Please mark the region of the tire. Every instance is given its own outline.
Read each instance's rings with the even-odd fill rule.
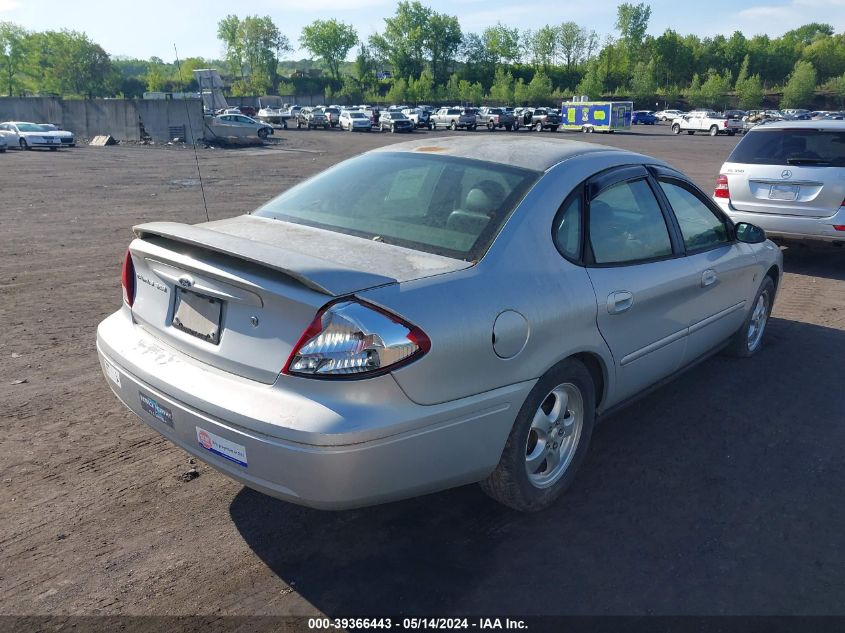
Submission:
[[[515,131],[519,131],[519,130],[521,127],[520,121],[516,120],[515,121],[512,128],[514,132]]]
[[[429,123],[428,127],[429,131],[436,131],[436,125],[432,123]]]
[[[676,135],[680,134],[681,130],[680,125],[678,124],[673,124],[671,129],[672,133]]]
[[[297,121],[297,129],[301,129],[301,122],[299,121]]]
[[[395,126],[393,125],[390,126],[390,131],[391,133],[395,133],[396,131]]]
[[[752,303],[748,314],[741,328],[734,334],[725,350],[726,354],[736,357],[747,358],[756,354],[762,347],[765,330],[772,308],[775,296],[775,286],[772,278],[767,275],[764,279]]]
[[[330,128],[334,126],[329,125],[331,124],[326,124],[325,126],[324,124],[324,129],[327,130],[332,129]]]
[[[558,126],[551,126],[550,129],[551,132],[557,132],[558,130]]]
[[[58,148],[56,147],[50,147],[49,150],[54,152],[58,150]]]
[[[693,130],[688,130],[687,133],[689,135],[694,135],[695,133],[695,131]]]
[[[718,127],[714,125],[710,127],[709,132],[709,136],[713,137],[717,136],[719,132]]]
[[[477,127],[477,125],[472,125],[467,128],[470,131],[476,131]]]
[[[24,138],[20,138],[19,141],[19,145],[21,150],[25,151],[29,151],[31,149],[27,142]]]
[[[512,131],[513,127],[514,126],[510,124],[506,124],[505,127],[506,131]]]
[[[495,129],[495,127],[491,121],[488,121],[487,126],[488,131],[493,132]]]
[[[728,131],[727,134],[731,137],[735,136],[736,132],[734,131]]]
[[[453,131],[456,131],[457,129],[457,125],[456,121],[453,120],[450,125],[450,129]]]
[[[258,130],[258,136],[261,140],[265,140],[268,136],[268,131],[266,128],[262,128]]]
[[[484,492],[502,504],[521,512],[534,512],[549,507],[572,483],[576,473],[588,450],[595,419],[595,386],[589,371],[577,360],[567,359],[552,368],[534,386],[519,411],[498,464],[494,470],[480,485]],[[548,460],[553,454],[559,462],[554,466]],[[544,431],[539,430],[550,423],[552,429]],[[531,465],[527,458],[533,455]]]
[[[534,130],[538,132],[542,132],[543,130],[543,124],[540,122],[539,122],[534,125]]]

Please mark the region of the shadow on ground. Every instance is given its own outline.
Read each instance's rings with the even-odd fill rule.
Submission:
[[[788,273],[839,280],[845,280],[845,249],[822,245],[808,246],[792,244],[783,251],[784,259],[784,270]]]
[[[591,453],[571,491],[548,512],[523,516],[497,506],[474,485],[398,503],[333,514],[297,507],[243,488],[233,501],[229,512],[246,542],[274,573],[327,615],[432,614],[784,614],[845,613],[845,548],[843,491],[845,487],[845,413],[841,385],[845,332],[786,320],[771,319],[766,348],[750,361],[716,357],[602,424],[595,432]]]

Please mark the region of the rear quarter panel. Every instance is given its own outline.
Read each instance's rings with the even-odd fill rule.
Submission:
[[[575,186],[596,172],[620,164],[656,161],[641,156],[610,151],[572,158],[551,169],[532,189],[508,221],[484,258],[476,265],[462,271],[375,289],[360,295],[391,310],[423,329],[431,339],[432,347],[426,356],[392,374],[410,399],[421,404],[435,404],[464,397],[523,381],[535,380],[560,361],[576,353],[587,352],[597,355],[604,367],[605,395],[601,408],[611,405],[615,381],[612,358],[596,326],[597,302],[586,270],[565,260],[555,248],[551,235],[555,213]],[[510,359],[499,358],[493,348],[493,327],[499,313],[511,309],[523,315],[528,323],[528,339],[522,351]]]

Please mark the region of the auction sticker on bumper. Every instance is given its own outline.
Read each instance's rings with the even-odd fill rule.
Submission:
[[[248,465],[246,451],[245,447],[225,439],[215,434],[196,426],[197,440],[200,446],[204,449],[223,458],[236,463],[246,468]]]
[[[168,426],[174,428],[172,411],[168,408],[161,405],[154,399],[146,395],[142,392],[139,392],[140,403],[143,409],[154,417]]]
[[[103,362],[107,376],[119,387],[121,387],[120,374],[116,367],[110,362],[107,359],[103,358]]]

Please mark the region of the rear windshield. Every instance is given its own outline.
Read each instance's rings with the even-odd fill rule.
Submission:
[[[482,257],[520,200],[541,175],[537,172],[481,161],[451,157],[388,152],[377,152],[350,159],[290,189],[254,212],[255,215],[321,228],[464,260],[475,261]]]
[[[770,165],[796,165],[845,166],[845,130],[826,130],[799,128],[789,129],[767,129],[763,127],[752,131],[745,136],[728,158],[728,162],[735,163]]]

